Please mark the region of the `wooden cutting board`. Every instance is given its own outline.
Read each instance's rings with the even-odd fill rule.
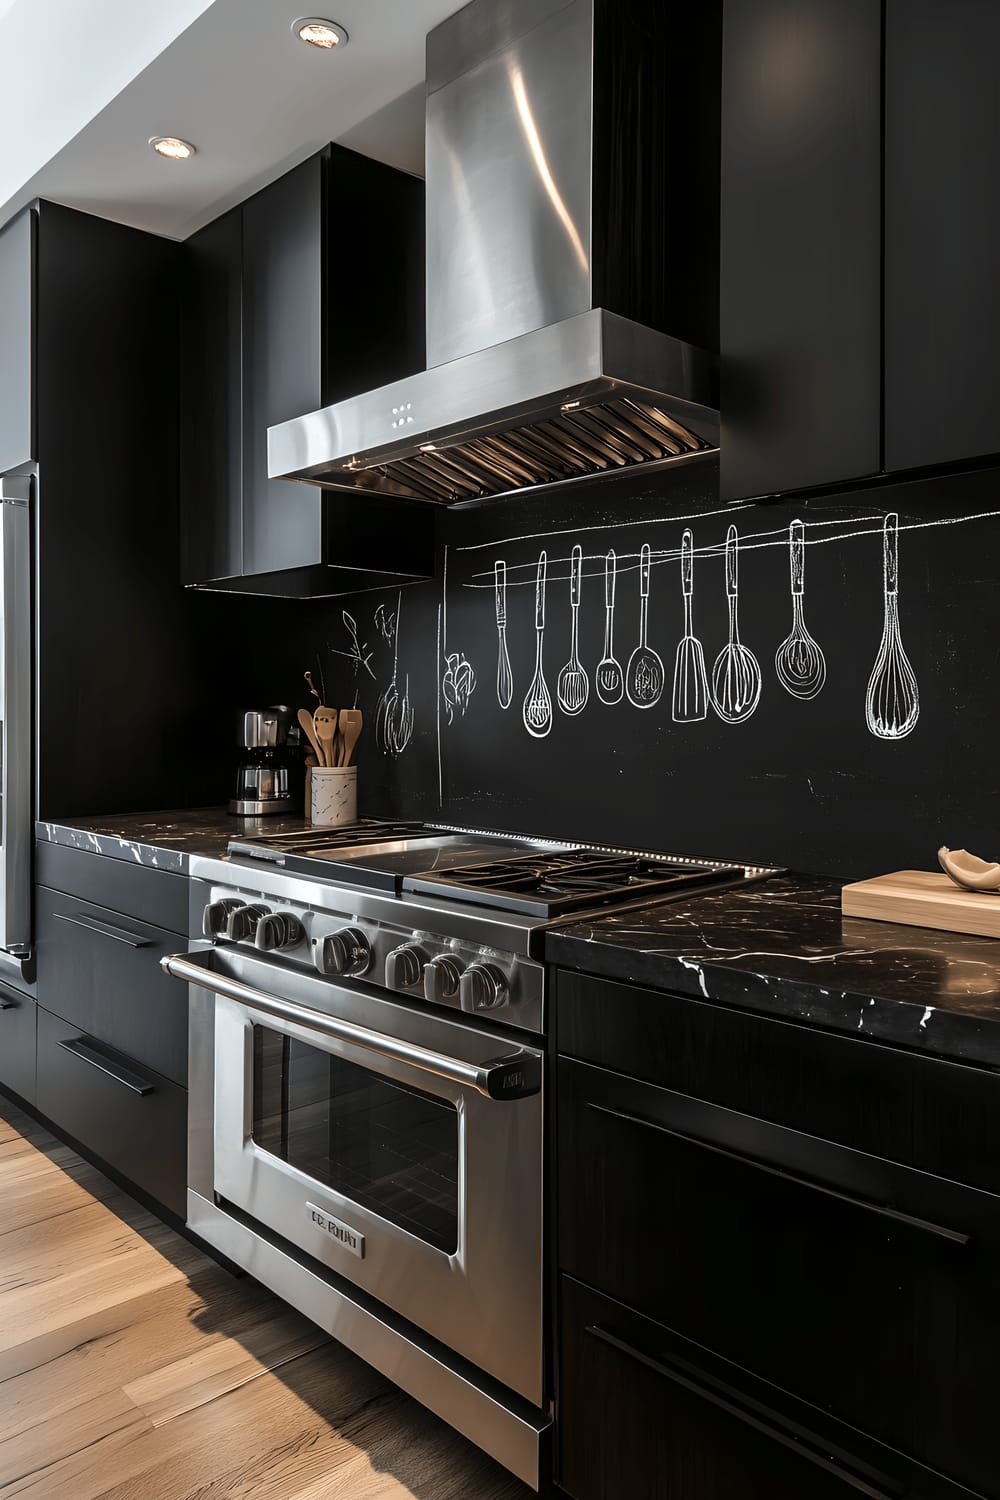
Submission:
[[[1000,938],[1000,893],[978,893],[961,889],[943,872],[910,870],[896,872],[845,886],[842,892],[842,910],[845,915]]]

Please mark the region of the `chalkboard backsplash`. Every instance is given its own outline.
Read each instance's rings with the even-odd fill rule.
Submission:
[[[328,702],[360,704],[367,718],[359,771],[363,812],[778,864],[849,877],[905,866],[931,866],[940,843],[1000,851],[996,743],[1000,599],[1000,473],[994,470],[876,488],[810,502],[719,504],[716,461],[696,458],[654,478],[603,481],[557,495],[441,515],[438,579],[400,591],[361,595],[314,606],[302,664],[321,674]]]

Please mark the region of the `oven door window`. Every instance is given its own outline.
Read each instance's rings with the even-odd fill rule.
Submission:
[[[258,1024],[253,1029],[253,1065],[252,1136],[258,1146],[321,1184],[447,1253],[456,1252],[458,1240],[459,1115],[454,1105]]]

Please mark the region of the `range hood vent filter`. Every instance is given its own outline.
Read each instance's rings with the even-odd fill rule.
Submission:
[[[564,411],[545,421],[515,427],[443,449],[431,448],[376,468],[379,489],[440,504],[456,504],[627,468],[637,463],[656,462],[708,449],[709,444],[652,405],[625,398]]]

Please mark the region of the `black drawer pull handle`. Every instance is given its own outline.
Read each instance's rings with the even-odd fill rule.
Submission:
[[[128,931],[83,914],[69,915],[55,912],[56,919],[97,933],[137,949],[153,946],[150,940],[137,937]]]
[[[588,1101],[587,1107],[598,1112],[643,1128],[656,1131],[704,1150],[816,1193],[823,1195],[899,1224],[931,1235],[955,1245],[966,1247],[969,1243],[970,1235],[830,1187],[781,1168],[768,1165],[754,1158],[666,1126],[656,1121]]]
[[[792,1424],[778,1414],[721,1382],[704,1383],[684,1366],[676,1367],[659,1356],[655,1357],[635,1348],[598,1323],[585,1326],[585,1332],[618,1352],[720,1408],[741,1422],[780,1444],[844,1482],[871,1500],[903,1500],[907,1492],[895,1486],[891,1489],[883,1487],[893,1482],[880,1475],[873,1475],[876,1484],[838,1462],[830,1453],[830,1445],[809,1430]]]
[[[13,1010],[20,1008],[16,1002],[0,998],[0,1011]]]
[[[138,1095],[145,1097],[155,1092],[155,1085],[141,1075],[110,1060],[90,1044],[86,1039],[82,1038],[60,1041],[56,1044],[61,1048],[101,1071],[118,1083]]]

